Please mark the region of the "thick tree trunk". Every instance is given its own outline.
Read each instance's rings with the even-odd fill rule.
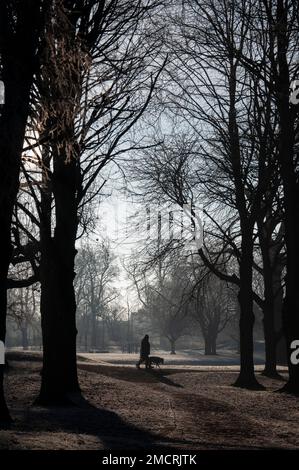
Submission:
[[[275,329],[277,333],[276,344],[276,350],[277,364],[283,366],[287,365],[287,361],[286,344],[282,321],[283,299],[283,293],[282,278],[285,265],[283,261],[279,260],[274,270],[273,277],[274,304],[275,325]]]
[[[71,393],[79,391],[76,362],[76,336],[77,332],[76,328],[75,319],[76,308],[73,287],[73,272],[68,272],[58,258],[56,253],[56,258],[45,265],[52,268],[45,273],[43,270],[41,281],[42,285],[41,306],[43,345],[43,362],[42,381],[40,394],[38,402],[45,405],[58,404],[64,404],[69,402]]]
[[[11,223],[14,205],[18,190],[19,182],[19,173],[21,152],[24,136],[27,114],[20,117],[14,114],[18,112],[19,107],[13,95],[18,93],[19,89],[13,90],[13,84],[16,84],[14,73],[16,72],[11,65],[6,72],[6,104],[2,111],[2,115],[0,119],[0,228],[1,226],[0,235],[0,340],[5,343],[6,330],[7,288],[7,279],[10,260],[12,252],[10,230],[11,232]],[[3,366],[0,364],[0,423],[9,421],[9,416],[5,401],[3,387],[3,377],[4,373]],[[28,105],[28,95],[26,102]]]
[[[5,345],[6,327],[6,317],[7,297],[6,282],[7,276],[10,257],[10,232],[5,238],[3,228],[6,225],[2,225],[2,207],[0,207],[0,222],[1,226],[0,237],[0,339]],[[5,366],[0,363],[0,428],[8,424],[11,420],[8,409],[6,404],[3,385],[4,375],[4,370]]]
[[[5,85],[5,103],[0,111],[0,236],[0,340],[5,342],[6,328],[6,309],[7,305],[6,292],[6,282],[12,249],[10,235],[12,214],[18,190],[20,163],[26,125],[29,112],[29,96],[33,78],[33,74],[36,67],[36,51],[40,25],[41,12],[39,2],[31,0],[25,0],[21,2],[15,2],[15,13],[17,20],[15,24],[7,2],[3,0],[0,4],[0,49],[2,69],[1,77]],[[3,392],[3,366],[0,364],[0,423],[5,423],[10,420]]]
[[[169,340],[170,342],[171,349],[170,354],[175,355],[176,353],[175,347],[176,341],[172,339]]]
[[[290,76],[288,59],[289,37],[288,10],[289,6],[282,0],[277,0],[277,23],[277,49],[278,75],[276,81],[276,95],[280,127],[279,140],[279,160],[284,192],[285,226],[285,238],[287,253],[287,271],[285,285],[286,290],[283,308],[283,324],[286,338],[289,374],[289,379],[283,390],[294,393],[299,395],[299,364],[292,364],[290,359],[293,351],[291,346],[293,341],[299,339],[299,296],[298,281],[299,247],[298,243],[299,237],[299,187],[295,159],[295,121],[296,115],[294,106],[289,103]]]
[[[64,21],[66,41],[61,43],[61,31],[56,32],[54,27],[54,39],[49,33],[49,60],[45,64],[41,79],[46,85],[45,90],[49,85],[58,105],[53,112],[49,111],[49,121],[45,131],[52,136],[49,144],[53,166],[53,170],[50,176],[50,186],[55,202],[54,236],[51,232],[51,219],[46,224],[46,228],[41,241],[41,284],[42,290],[41,309],[44,351],[42,381],[38,402],[46,405],[70,403],[80,394],[77,372],[76,353],[76,302],[74,288],[74,268],[76,252],[75,244],[77,235],[78,219],[77,211],[82,188],[80,169],[80,149],[76,139],[75,128],[83,78],[81,66],[83,67],[81,55],[72,55],[78,52],[74,46],[77,40],[77,16],[71,9],[67,11],[68,22]],[[62,61],[60,45],[66,48]],[[67,64],[70,56],[76,59],[73,63]],[[56,77],[52,72],[52,68],[60,71]],[[72,83],[68,90],[65,85],[70,79]],[[46,211],[51,212],[48,201]],[[66,10],[61,14],[64,17]]]
[[[282,262],[280,253],[283,246],[283,240],[284,226],[282,224],[276,237],[273,241],[273,235],[275,227],[277,223],[276,219],[273,220],[272,214],[267,211],[261,211],[260,216],[257,223],[263,264],[264,292],[263,319],[265,346],[265,366],[263,375],[273,378],[281,378],[277,372],[277,348],[278,336],[277,332],[281,330],[282,324],[282,304],[279,300],[282,294],[281,278],[284,267],[284,263]]]
[[[205,355],[216,355],[217,353],[216,340],[216,336],[214,335],[207,335],[204,337],[205,345]]]
[[[277,366],[276,350],[277,342],[277,336],[275,328],[274,315],[274,305],[272,302],[270,305],[266,303],[263,311],[264,315],[263,324],[264,329],[265,347],[265,366],[264,370],[262,374],[268,377],[277,378],[279,375],[276,368]]]
[[[278,376],[276,368],[277,364],[276,355],[276,349],[277,337],[275,327],[274,293],[273,278],[273,270],[274,268],[271,262],[270,255],[270,247],[265,245],[265,241],[260,239],[262,248],[264,280],[264,296],[263,321],[265,344],[265,368],[263,372],[263,375],[274,378]]]
[[[244,182],[244,176],[242,168],[242,160],[240,146],[239,128],[237,122],[236,99],[237,67],[232,57],[230,59],[229,92],[230,97],[229,104],[229,122],[228,126],[229,136],[230,156],[235,189],[236,205],[240,218],[241,238],[240,280],[238,297],[240,306],[240,373],[235,385],[236,386],[247,388],[261,388],[256,379],[254,371],[253,350],[253,328],[254,324],[253,303],[252,280],[253,258],[253,227],[255,221],[247,206]]]
[[[217,353],[217,348],[216,337],[213,337],[211,343],[211,355],[216,355]]]
[[[54,165],[53,184],[53,190],[55,199],[56,217],[56,225],[53,238],[51,235],[49,222],[42,232],[41,239],[41,284],[42,288],[41,301],[41,308],[43,343],[44,352],[41,391],[36,403],[46,405],[71,403],[73,395],[80,392],[77,374],[76,353],[76,303],[73,283],[74,277],[75,243],[77,228],[76,181],[76,160],[66,163],[61,155],[58,155]],[[45,203],[46,211],[50,212],[49,199]]]
[[[264,317],[265,353],[265,368],[263,372],[263,375],[273,378],[281,378],[277,370],[278,344],[282,342],[284,343],[284,339],[283,335],[279,338],[278,333],[282,327],[282,295],[283,291],[281,283],[281,278],[284,264],[280,262],[277,252],[275,257],[276,261],[275,266],[273,266],[269,275],[269,279],[271,284],[266,287],[267,283],[265,279],[265,294]],[[267,278],[267,274],[263,277]]]
[[[253,249],[252,240],[250,236],[247,238],[243,234],[242,245],[242,257],[240,263],[240,287],[238,297],[240,308],[240,373],[234,385],[239,387],[253,389],[258,389],[263,388],[256,379],[254,369],[254,362],[253,355],[254,351],[253,344],[253,331],[254,323],[253,304],[252,281],[252,265]]]
[[[205,343],[205,355],[210,355],[211,353],[211,346],[209,342],[208,338],[206,338],[204,339]]]
[[[278,304],[275,300],[275,296],[278,292],[275,293],[276,285],[275,274],[278,268],[280,273],[281,269],[279,265],[279,252],[281,248],[281,243],[279,242],[275,245],[272,240],[272,232],[267,234],[267,223],[263,223],[261,219],[259,226],[259,237],[263,261],[264,289],[263,321],[265,344],[265,367],[263,373],[263,375],[273,378],[277,378],[280,376],[277,372],[277,358],[276,354],[277,344],[277,332],[276,325],[279,315],[281,318],[282,312],[277,311]],[[269,226],[272,231],[272,225],[271,220]],[[269,239],[273,243],[269,243]]]

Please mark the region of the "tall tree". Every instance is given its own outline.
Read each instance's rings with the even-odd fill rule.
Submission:
[[[4,342],[6,333],[7,283],[8,269],[12,253],[11,236],[11,221],[19,184],[19,172],[25,132],[28,116],[30,112],[30,95],[34,76],[38,66],[37,53],[41,40],[45,10],[47,9],[49,2],[41,0],[37,1],[33,0],[3,0],[0,4],[0,51],[1,75],[5,88],[5,101],[1,109],[0,122],[0,222],[1,229],[0,238],[0,340]],[[5,401],[3,389],[3,366],[0,364],[0,422],[8,422],[10,418]]]
[[[261,0],[256,5],[256,15],[251,18],[252,27],[261,32],[251,42],[250,49],[238,53],[239,59],[246,70],[260,82],[263,82],[272,98],[278,121],[278,150],[275,159],[279,166],[283,190],[284,227],[287,259],[286,264],[286,272],[285,295],[283,305],[283,321],[288,350],[289,380],[284,388],[288,391],[299,393],[299,366],[290,362],[293,341],[299,337],[299,301],[297,285],[297,270],[299,255],[297,240],[299,235],[298,211],[299,207],[298,152],[298,121],[299,105],[290,101],[290,89],[292,84],[298,77],[299,67],[297,58],[299,53],[298,32],[299,26],[298,9],[299,5],[298,1],[278,0],[271,1]]]
[[[271,98],[265,83],[260,83],[244,66],[241,56],[252,50],[251,45],[255,34],[254,23],[256,8],[253,2],[224,2],[209,0],[186,2],[182,15],[176,15],[173,19],[177,33],[167,37],[167,45],[173,52],[175,58],[167,69],[170,84],[162,97],[169,110],[182,125],[187,125],[197,137],[197,142],[194,146],[180,149],[181,158],[177,165],[174,155],[168,154],[168,173],[157,162],[151,167],[143,164],[142,173],[152,176],[152,183],[168,196],[182,206],[201,194],[206,205],[205,214],[214,227],[224,236],[227,257],[235,256],[238,264],[238,273],[231,275],[216,268],[210,260],[206,250],[200,250],[199,254],[208,267],[224,280],[237,283],[239,289],[240,315],[240,334],[241,370],[236,385],[248,387],[259,387],[254,374],[253,347],[253,329],[254,323],[253,300],[261,301],[252,290],[253,277],[256,223],[267,194],[275,166],[271,161],[277,139],[271,144],[275,130],[275,121]],[[186,164],[188,150],[193,177],[186,178]],[[199,188],[194,194],[195,174],[198,179]],[[160,153],[165,153],[165,144]],[[199,158],[195,161],[196,153]]]
[[[162,65],[150,62],[151,54],[155,56],[155,47],[151,41],[147,45],[146,22],[142,34],[135,29],[144,22],[157,3],[153,1],[145,5],[140,1],[134,4],[125,0],[76,2],[64,2],[56,0],[47,25],[44,53],[41,59],[43,66],[36,82],[35,118],[30,129],[37,139],[29,147],[35,154],[40,173],[39,182],[30,170],[26,172],[40,220],[41,254],[40,274],[41,284],[41,313],[44,348],[42,382],[38,402],[46,404],[71,402],[80,393],[76,365],[76,304],[74,288],[76,245],[79,223],[83,221],[82,212],[84,207],[98,195],[104,180],[101,173],[108,163],[129,149],[127,136],[149,103]]]
[[[98,320],[102,319],[102,329],[109,316],[109,306],[119,295],[116,289],[112,284],[116,277],[118,271],[115,262],[115,258],[108,243],[102,242],[95,245],[83,245],[79,251],[76,261],[76,266],[77,274],[75,280],[75,288],[78,313],[84,318],[86,324],[84,328],[84,335],[90,336],[90,347],[94,350],[98,348]]]

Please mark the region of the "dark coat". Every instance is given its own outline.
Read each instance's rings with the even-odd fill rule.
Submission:
[[[141,343],[140,356],[143,357],[148,357],[150,353],[150,344],[148,339],[144,337]]]

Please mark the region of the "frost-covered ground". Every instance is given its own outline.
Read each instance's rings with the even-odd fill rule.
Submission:
[[[259,380],[265,387],[265,391],[250,391],[230,386],[237,377],[237,371],[228,369],[220,370],[184,369],[179,366],[166,366],[160,371],[137,370],[134,366],[114,365],[86,360],[79,362],[79,372],[82,389],[88,403],[81,407],[55,408],[49,409],[31,406],[39,390],[41,364],[39,355],[18,354],[11,357],[11,369],[6,379],[6,387],[9,405],[14,419],[12,429],[0,431],[0,448],[19,449],[134,449],[142,448],[219,449],[299,448],[299,398],[275,392],[284,383],[257,375]]]
[[[226,350],[219,350],[216,356],[205,356],[202,352],[186,350],[187,351],[180,351],[173,355],[167,352],[160,350],[155,350],[151,355],[159,356],[164,358],[164,366],[160,367],[173,367],[181,369],[210,370],[211,366],[213,370],[220,369],[239,370],[239,355],[234,352]],[[130,366],[135,365],[139,357],[138,354],[106,353],[80,353],[78,358],[81,358],[103,364],[119,365],[126,366]],[[264,357],[262,353],[255,355],[256,370],[262,370],[264,363]],[[284,367],[277,368],[282,371],[287,369]]]

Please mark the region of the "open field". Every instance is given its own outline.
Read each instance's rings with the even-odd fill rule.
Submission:
[[[225,350],[219,350],[218,355],[207,356],[200,352],[188,350],[179,352],[173,355],[164,351],[156,350],[151,354],[165,358],[164,359],[164,368],[169,367],[177,369],[212,370],[230,370],[239,371],[239,355],[235,353]],[[134,366],[138,360],[139,356],[138,354],[109,353],[79,353],[78,357],[81,359],[108,365],[129,366]],[[255,354],[255,367],[257,371],[262,371],[264,367],[264,358],[263,354]],[[277,369],[282,372],[287,371],[287,368],[283,366],[279,366]]]
[[[218,449],[299,448],[299,400],[295,397],[274,392],[281,387],[282,382],[265,378],[259,375],[259,380],[267,388],[263,391],[248,391],[232,387],[238,371],[229,368],[209,370],[165,366],[160,370],[145,371],[122,365],[94,362],[86,360],[79,362],[80,383],[87,402],[77,407],[60,407],[48,409],[31,405],[39,390],[41,362],[40,355],[18,353],[10,357],[11,368],[6,378],[8,402],[15,422],[10,429],[0,431],[0,449],[130,449],[147,448]]]

